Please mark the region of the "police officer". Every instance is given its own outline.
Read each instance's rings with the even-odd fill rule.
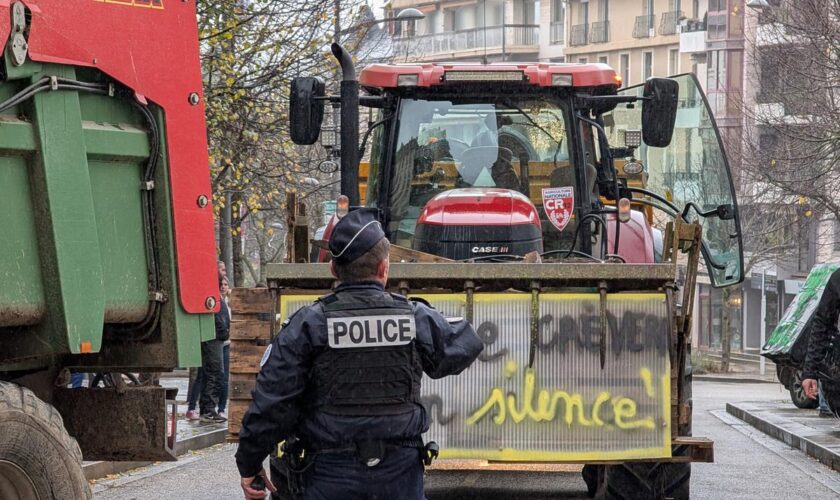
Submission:
[[[428,417],[420,402],[421,373],[437,378],[460,373],[474,361],[484,346],[467,321],[449,321],[432,308],[384,291],[389,271],[389,244],[373,209],[358,209],[347,214],[336,225],[328,245],[332,258],[329,269],[341,283],[333,292],[291,316],[264,355],[251,406],[243,418],[236,458],[245,498],[263,498],[264,492],[251,487],[256,475],[262,476],[269,490],[276,491],[261,466],[264,459],[282,441],[297,437],[306,451],[305,499],[424,499],[421,434],[429,429]]]

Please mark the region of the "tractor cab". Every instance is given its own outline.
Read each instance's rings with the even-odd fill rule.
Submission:
[[[397,246],[457,261],[517,261],[538,254],[538,261],[579,261],[655,263],[661,259],[664,225],[675,218],[703,225],[702,252],[713,284],[720,287],[742,281],[741,234],[730,173],[715,125],[694,75],[652,79],[636,87],[621,89],[621,79],[604,64],[374,64],[361,71],[358,80],[360,105],[370,107],[367,131],[356,153],[368,158],[359,165],[358,157],[345,161],[344,141],[359,134],[342,134],[342,180],[342,191],[350,197],[350,204],[377,208],[389,239]],[[305,122],[313,128],[326,99],[346,107],[344,81],[341,97],[323,97],[323,83],[303,77],[294,83],[292,97],[302,119],[296,120],[293,106],[293,128]],[[348,110],[342,107],[342,128],[358,126],[358,114],[344,122]],[[316,128],[306,138],[318,137]]]

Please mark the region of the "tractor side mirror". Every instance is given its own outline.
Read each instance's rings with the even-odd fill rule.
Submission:
[[[665,78],[649,78],[644,85],[644,101],[642,107],[642,132],[644,143],[653,147],[667,147],[671,141],[675,125],[678,104],[679,86],[676,80]]]
[[[314,145],[318,139],[324,115],[324,107],[325,85],[322,79],[315,77],[297,77],[292,80],[290,92],[290,134],[294,143],[300,145]]]

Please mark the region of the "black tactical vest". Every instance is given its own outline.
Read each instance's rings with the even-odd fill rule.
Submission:
[[[384,292],[374,295],[360,295],[347,292],[339,292],[319,299],[326,317],[328,341],[322,352],[316,355],[310,381],[315,397],[310,400],[316,410],[332,414],[349,416],[394,415],[415,410],[419,404],[422,367],[415,345],[416,327],[412,306],[404,297]]]

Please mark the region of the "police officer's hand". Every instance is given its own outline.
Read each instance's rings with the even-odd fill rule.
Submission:
[[[241,478],[241,486],[245,495],[245,500],[263,500],[266,496],[265,489],[271,492],[276,492],[277,490],[275,486],[270,481],[264,469],[261,468],[257,476],[251,477],[245,477]],[[256,478],[258,477],[261,479],[255,482],[258,484],[253,484]]]
[[[818,382],[814,379],[804,379],[802,382],[802,387],[807,397],[811,399],[816,399],[818,396]]]

